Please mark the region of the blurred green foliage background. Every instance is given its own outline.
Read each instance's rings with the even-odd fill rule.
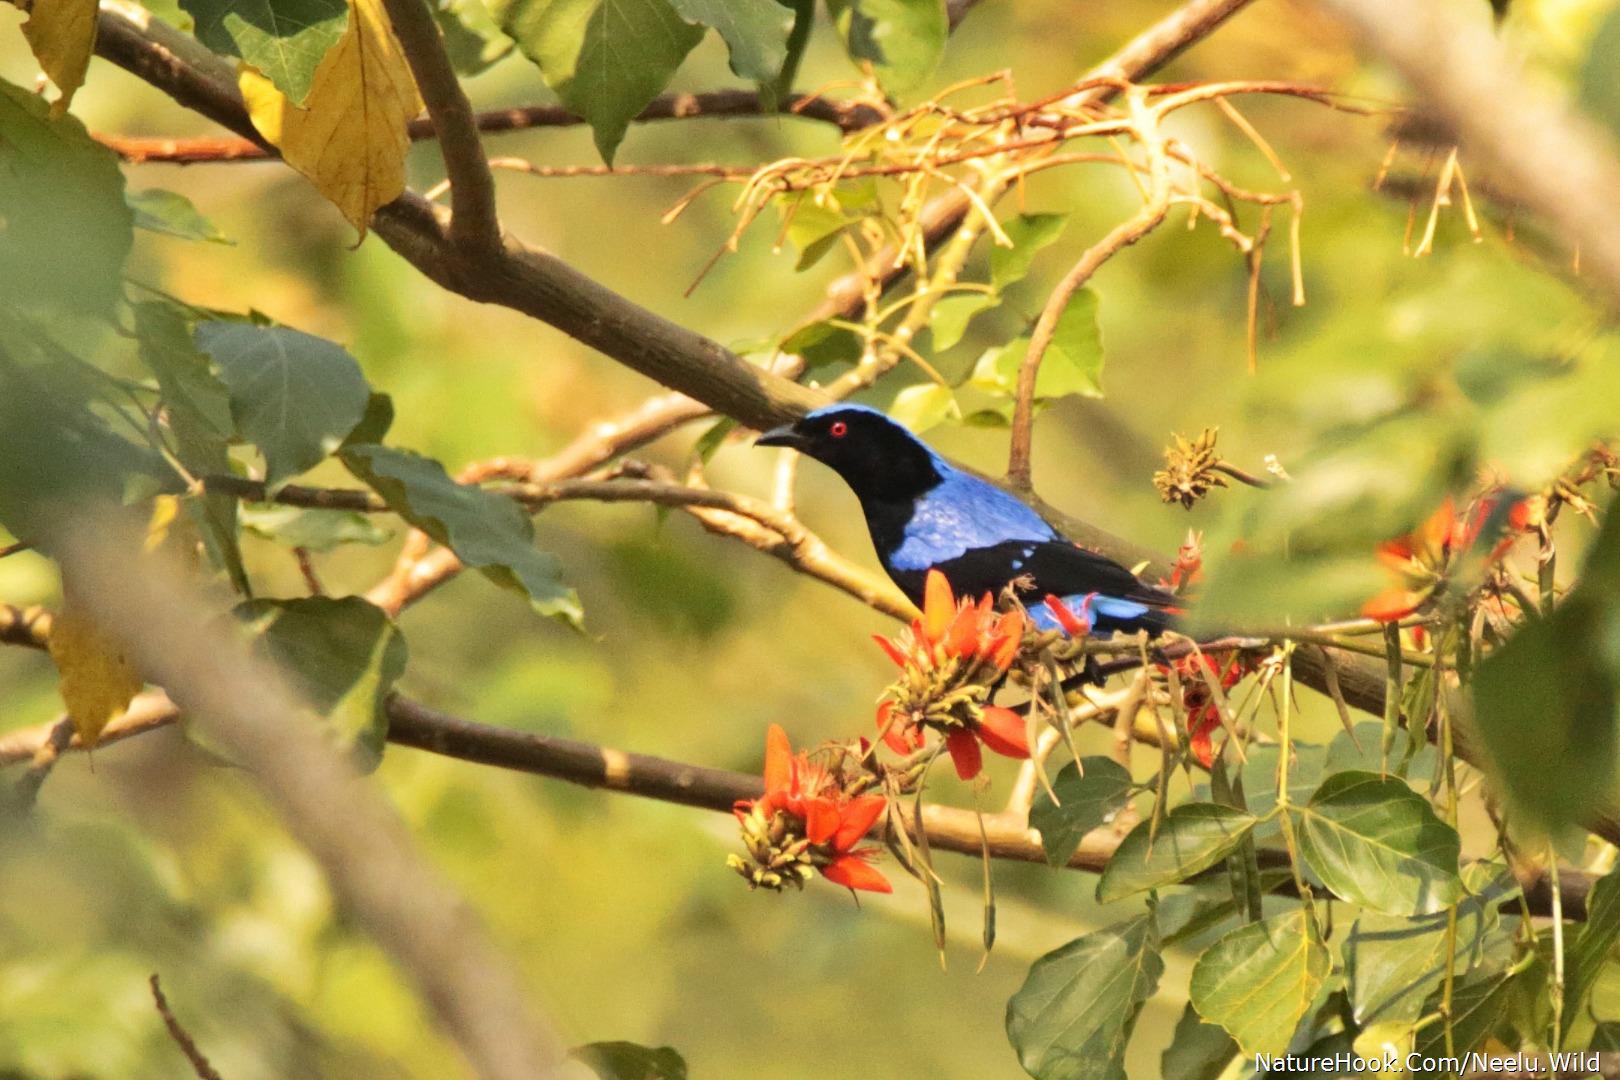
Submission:
[[[801,895],[750,894],[722,864],[735,835],[730,819],[391,748],[377,776],[434,861],[464,890],[568,1038],[674,1044],[700,1079],[1019,1075],[1002,1029],[1004,1006],[1033,959],[1098,922],[1088,875],[998,864],[1000,941],[978,975],[979,866],[970,859],[942,858],[953,937],[947,972],[936,963],[921,889],[906,880],[893,898],[851,898],[819,882]],[[211,766],[175,732],[163,732],[63,762],[30,820],[0,835],[0,1078],[174,1078],[185,1069],[148,998],[146,976],[160,972],[175,1009],[227,1078],[459,1076],[462,1066],[379,951],[335,914],[319,875],[236,772]],[[1455,209],[1444,212],[1432,257],[1402,255],[1409,214],[1428,214],[1427,149],[1407,147],[1391,174],[1424,191],[1415,200],[1369,188],[1390,141],[1383,122],[1295,101],[1251,99],[1244,109],[1285,159],[1306,201],[1302,251],[1308,306],[1293,310],[1282,242],[1264,265],[1259,375],[1245,374],[1245,267],[1211,228],[1162,230],[1099,273],[1107,398],[1061,402],[1037,424],[1036,483],[1046,498],[1076,515],[1168,551],[1192,528],[1219,527],[1219,507],[1164,507],[1148,482],[1168,432],[1220,425],[1224,456],[1242,463],[1307,454],[1341,424],[1421,403],[1482,340],[1542,350],[1589,331],[1593,316],[1564,279],[1569,256],[1540,247],[1529,229],[1505,243],[1498,209],[1475,246]],[[559,553],[586,606],[588,635],[575,635],[469,574],[407,612],[407,694],[478,720],[735,769],[758,769],[766,723],[780,721],[800,744],[865,732],[888,668],[868,634],[891,629],[883,617],[744,548],[642,507],[563,504],[537,518],[541,547]],[[129,167],[130,187],[182,191],[236,244],[195,244],[140,233],[129,277],[198,303],[268,315],[346,344],[399,410],[392,440],[457,465],[500,454],[541,455],[656,388],[538,323],[440,292],[372,237],[362,243],[302,178],[271,164]],[[763,222],[686,297],[682,295],[732,224],[726,195],[706,194],[671,227],[657,223],[687,183],[647,178],[540,179],[499,174],[507,225],[641,303],[724,342],[746,343],[792,330],[839,267],[830,259],[801,275]],[[984,0],[954,36],[935,85],[1008,67],[1025,98],[1052,92],[1170,6],[1161,0],[1079,6],[1062,0]],[[1220,77],[1293,79],[1394,99],[1394,81],[1359,64],[1346,33],[1302,2],[1264,0],[1164,72],[1165,81]],[[936,361],[955,377],[1035,314],[1067,258],[1133,208],[1134,193],[1114,170],[1043,172],[1023,193],[1025,209],[1072,211],[1071,228],[1006,305]],[[687,121],[633,127],[618,160],[751,162],[836,150],[836,132],[792,118]],[[73,109],[94,132],[205,134],[204,122],[100,60]],[[1520,0],[1506,26],[1554,77],[1571,80],[1608,5],[1591,0]],[[60,706],[45,656],[0,651],[0,732],[54,718]],[[800,481],[802,515],[836,547],[873,562],[853,498],[828,473],[806,465]],[[1266,161],[1212,109],[1179,118],[1183,136],[1240,183],[1277,186]],[[1132,1075],[1153,1075],[1181,1008],[1190,956],[1175,954],[1131,1050]],[[584,127],[495,136],[490,150],[552,164],[596,160]],[[479,107],[550,100],[532,67],[515,56],[468,83]],[[316,558],[331,592],[361,591],[392,563],[392,542]],[[22,554],[0,561],[0,601],[55,604],[58,585],[46,560]],[[712,462],[715,485],[765,492],[773,458],[733,441]],[[929,435],[942,450],[999,472],[1006,432],[943,427]],[[1411,441],[1379,444],[1386,461],[1422,475],[1444,411],[1419,409]],[[248,540],[251,567],[272,594],[300,595],[298,570],[284,549]],[[678,90],[734,84],[713,34],[680,70]],[[0,7],[0,77],[28,85],[34,70],[10,7]],[[851,75],[823,25],[799,81],[810,89]],[[430,142],[412,152],[413,186],[440,178]],[[653,455],[681,464],[700,426],[664,441]],[[1313,700],[1304,732],[1326,741],[1338,722]],[[917,372],[901,370],[871,396],[882,405]],[[999,761],[990,798],[999,800],[1012,773]],[[351,484],[335,466],[312,479]]]

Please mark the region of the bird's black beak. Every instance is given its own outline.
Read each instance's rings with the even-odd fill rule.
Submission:
[[[793,424],[787,424],[762,432],[756,440],[755,446],[770,446],[796,448],[802,447],[803,440]]]

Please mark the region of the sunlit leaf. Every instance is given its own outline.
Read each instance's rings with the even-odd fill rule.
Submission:
[[[1425,1013],[1425,1003],[1444,980],[1448,945],[1448,916],[1445,912],[1409,918],[1365,911],[1357,920],[1343,946],[1354,1016],[1359,1024],[1394,1023],[1413,1024]],[[1460,902],[1457,913],[1455,975],[1464,975],[1486,960],[1487,934],[1498,925],[1496,906],[1507,894],[1499,884]]]
[[[961,414],[951,387],[931,382],[926,382],[902,388],[888,411],[891,418],[915,433],[920,433]]]
[[[930,324],[933,346],[936,351],[943,351],[956,345],[963,337],[969,323],[974,316],[994,306],[998,301],[993,295],[980,292],[953,293],[936,301],[932,308]]]
[[[1055,804],[1044,789],[1038,789],[1030,810],[1029,825],[1039,831],[1048,862],[1055,866],[1064,865],[1071,858],[1086,834],[1107,823],[1128,803],[1133,782],[1128,771],[1109,757],[1089,756],[1083,759],[1084,776],[1073,762],[1064,766],[1052,780],[1052,786],[1062,805]]]
[[[600,154],[610,164],[631,120],[664,89],[682,61],[703,36],[703,30],[684,21],[666,0],[513,0],[501,14],[501,27],[514,38],[523,54],[538,65],[545,80],[570,111],[589,122]]]
[[[1141,916],[1089,933],[1036,960],[1023,985],[1008,1003],[1006,1022],[1008,1036],[1026,1072],[1040,1080],[1124,1080],[1123,1057],[1142,1003],[1152,994],[1164,969],[1151,916]]]
[[[242,72],[240,86],[255,128],[279,149],[286,162],[309,179],[363,235],[375,210],[399,196],[405,190],[405,159],[410,143],[406,124],[423,110],[410,69],[379,0],[353,0],[347,27],[314,70],[306,99],[300,105],[252,71]]]
[[[1297,1026],[1309,1010],[1328,973],[1331,959],[1313,919],[1302,908],[1233,930],[1200,956],[1192,972],[1189,999],[1202,1017],[1225,1027],[1246,1054],[1280,1054],[1288,1047]]]
[[[96,0],[33,0],[22,30],[40,67],[61,92],[51,108],[52,116],[61,116],[67,109],[75,93],[83,84],[95,43],[98,6]]]
[[[1425,915],[1446,909],[1462,895],[1462,883],[1458,874],[1460,839],[1456,831],[1438,818],[1429,802],[1399,779],[1366,772],[1347,771],[1328,776],[1305,806],[1298,808],[1300,852],[1307,863],[1329,889],[1344,899],[1393,915]]]
[[[123,265],[131,247],[133,214],[124,201],[124,181],[115,154],[90,139],[81,123],[70,115],[52,119],[44,102],[32,93],[0,80],[0,145],[5,155],[0,177],[0,296],[13,304],[100,315],[107,313],[123,293]]]
[[[1100,378],[1104,360],[1103,347],[1097,319],[1097,295],[1089,289],[1081,289],[1073,295],[1061,314],[1037,375],[1035,391],[1036,399],[1051,399],[1073,394],[1090,397],[1102,397]],[[1020,370],[1029,349],[1030,339],[1026,334],[1000,348],[986,351],[970,375],[970,384],[989,393],[1009,395],[1015,394]]]
[[[1587,897],[1587,919],[1571,941],[1566,944],[1565,977],[1565,991],[1563,1008],[1564,1030],[1567,1034],[1572,1023],[1579,1017],[1604,965],[1609,961],[1615,941],[1620,939],[1620,871],[1611,871],[1594,884]]]
[[[950,30],[944,0],[828,0],[849,55],[859,66],[871,66],[884,90],[896,97],[906,97],[923,85],[933,73],[942,56]]]
[[[1040,251],[1056,241],[1066,227],[1069,215],[1062,213],[1019,214],[1001,224],[1012,246],[993,245],[989,250],[991,285],[998,292],[1023,279],[1027,274]]]
[[[757,82],[769,82],[777,77],[787,56],[787,38],[793,22],[793,12],[775,0],[670,0],[677,13],[689,22],[711,27],[719,33],[726,43],[732,72],[742,78]]]
[[[483,0],[439,0],[431,6],[445,43],[446,52],[458,74],[468,76],[479,74],[510,53],[515,45],[500,28]]]
[[[346,350],[332,342],[285,327],[269,327],[237,322],[206,322],[196,326],[196,344],[213,359],[230,394],[231,409],[239,434],[259,447],[266,459],[266,480],[273,488],[310,468],[334,452],[364,416],[372,393],[359,367]]]
[[[85,746],[93,746],[109,722],[121,715],[145,683],[140,674],[125,656],[121,645],[103,632],[86,609],[69,593],[63,608],[54,618],[48,644],[50,655],[59,672],[59,689],[80,740]]]
[[[126,193],[126,200],[133,211],[135,226],[148,231],[186,239],[230,245],[234,242],[222,234],[213,223],[203,216],[185,196],[165,189],[151,188]]]
[[[180,7],[193,17],[196,37],[215,52],[241,58],[268,78],[295,105],[303,105],[311,92],[318,66],[343,36],[349,21],[349,8],[345,0],[180,0]]]
[[[522,506],[507,496],[452,481],[438,462],[407,451],[372,445],[347,446],[339,456],[349,470],[379,494],[396,513],[440,543],[452,549],[465,564],[479,569],[495,583],[527,595],[536,612],[577,624],[581,617],[577,595],[560,581],[560,565],[554,556],[535,550],[533,525]]]
[[[1216,864],[1232,852],[1258,821],[1248,812],[1217,804],[1194,802],[1175,807],[1157,825],[1145,819],[1130,832],[1112,856],[1097,885],[1097,900],[1104,902],[1185,879]]]

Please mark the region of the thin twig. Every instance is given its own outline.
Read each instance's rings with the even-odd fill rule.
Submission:
[[[158,973],[150,975],[149,984],[155,1005],[164,1022],[170,1036],[189,1062],[195,1075],[201,1080],[223,1080],[219,1074],[198,1047],[194,1040],[175,1016],[161,988]]]

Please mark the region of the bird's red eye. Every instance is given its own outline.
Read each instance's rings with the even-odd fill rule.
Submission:
[[[830,425],[829,431],[832,437],[837,438],[842,438],[847,434],[848,426],[846,422],[842,421],[836,421]]]

